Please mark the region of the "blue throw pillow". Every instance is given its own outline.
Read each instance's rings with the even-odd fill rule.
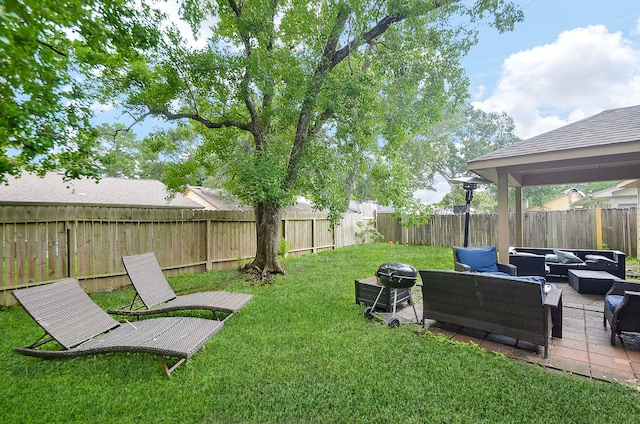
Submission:
[[[610,295],[605,297],[605,305],[611,312],[615,312],[615,309],[619,306],[622,301],[624,297],[625,296],[617,295]]]
[[[468,248],[456,248],[458,258],[460,262],[469,266],[472,272],[499,272],[499,271],[496,261],[496,246],[488,246],[490,247]]]

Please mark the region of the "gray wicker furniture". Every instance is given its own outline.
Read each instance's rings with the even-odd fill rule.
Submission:
[[[611,345],[615,347],[615,338],[617,334],[620,338],[622,332],[640,332],[640,282],[636,282],[629,280],[616,280],[605,296],[604,315],[604,327],[609,322],[611,330]]]
[[[561,291],[552,285],[550,291],[543,296],[541,284],[535,281],[530,281],[508,276],[498,276],[489,274],[433,270],[420,270],[423,299],[423,318],[472,328],[530,342],[544,347],[544,358],[548,357],[549,336],[562,338],[562,308]]]
[[[462,272],[478,272],[472,268],[473,267],[460,258],[460,253],[461,249],[471,252],[478,249],[479,255],[483,255],[490,251],[493,258],[492,262],[495,264],[497,271],[511,275],[517,275],[517,268],[513,265],[498,262],[497,252],[496,251],[495,246],[488,246],[486,247],[469,248],[459,247],[452,247],[454,259],[454,270]]]
[[[18,301],[38,324],[44,329],[45,333],[38,341],[25,348],[13,348],[16,352],[24,355],[50,359],[116,352],[131,352],[148,353],[156,355],[164,372],[169,378],[173,370],[196,352],[223,327],[223,322],[207,319],[188,317],[163,317],[137,321],[133,324],[129,323],[119,323],[95,304],[74,279],[65,279],[54,283],[17,290],[12,293]],[[38,347],[56,341],[63,350],[45,350]]]
[[[570,249],[565,248],[561,249],[547,248],[521,247],[512,247],[510,251],[509,259],[511,263],[519,267],[524,266],[530,267],[538,271],[530,271],[530,275],[540,275],[546,277],[553,277],[561,279],[567,279],[569,270],[574,269],[606,271],[622,279],[626,278],[626,254],[620,251],[608,250]],[[554,255],[557,250],[565,251],[572,253],[580,259],[583,263],[571,263],[553,262],[545,261],[545,270],[539,265],[542,257],[549,255]],[[518,275],[524,275],[519,270]]]
[[[109,310],[108,313],[126,316],[136,316],[160,314],[173,311],[192,310],[211,310],[215,318],[219,319],[217,312],[227,313],[225,320],[240,309],[253,298],[248,294],[219,291],[200,292],[177,296],[172,289],[165,277],[154,253],[150,253],[122,257],[123,263],[132,284],[136,291],[133,301],[119,309]]]

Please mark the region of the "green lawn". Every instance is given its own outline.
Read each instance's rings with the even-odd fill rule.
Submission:
[[[254,299],[226,323],[224,329],[166,380],[153,355],[119,353],[64,360],[46,360],[16,355],[10,348],[30,344],[41,335],[40,329],[19,306],[0,311],[0,421],[10,423],[46,422],[153,423],[365,423],[579,423],[636,422],[640,416],[640,394],[630,387],[552,371],[427,333],[421,335],[413,325],[392,329],[377,321],[368,321],[363,315],[364,308],[354,303],[354,279],[371,276],[380,264],[387,261],[405,262],[420,268],[452,269],[452,253],[446,248],[378,244],[357,246],[284,260],[288,275],[278,277],[269,285],[251,285],[235,270],[178,277],[169,280],[177,292],[223,289],[254,294]],[[92,296],[104,308],[121,306],[133,296],[130,288]]]

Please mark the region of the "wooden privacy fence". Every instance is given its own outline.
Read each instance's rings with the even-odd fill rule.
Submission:
[[[599,209],[525,212],[523,222],[523,245],[531,247],[596,249],[600,247],[607,249],[620,250],[629,256],[637,257],[638,237],[636,208],[629,209]],[[433,215],[428,224],[412,228],[404,229],[398,219],[388,214],[378,214],[376,221],[378,230],[387,240],[409,244],[446,247],[463,245],[465,215]],[[498,237],[498,216],[494,214],[472,214],[470,218],[469,235],[469,246],[495,245]],[[510,245],[515,246],[515,218],[513,214],[509,218],[510,232]]]
[[[0,304],[8,305],[16,303],[10,291],[17,288],[54,281],[66,277],[77,278],[87,292],[115,289],[130,284],[119,257],[154,251],[167,276],[241,266],[254,257],[256,249],[254,212],[209,211],[185,209],[75,206],[0,206],[0,256],[2,260],[0,294]],[[290,243],[290,254],[303,254],[357,244],[359,214],[349,214],[333,229],[325,213],[287,213],[282,219],[281,235]]]

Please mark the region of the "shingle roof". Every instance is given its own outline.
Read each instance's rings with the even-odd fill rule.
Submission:
[[[240,200],[234,198],[227,194],[203,187],[189,185],[188,188],[194,196],[188,195],[194,200],[206,208],[213,208],[214,210],[239,211],[250,211],[254,210],[251,206],[243,204]],[[299,198],[295,205],[286,206],[285,210],[289,212],[310,212],[314,211],[313,206],[309,201]]]
[[[582,149],[587,147],[620,144],[635,141],[640,141],[640,105],[629,107],[607,110],[590,117],[513,144],[498,150],[473,159],[469,163],[485,160],[561,151],[575,149]]]
[[[233,211],[252,211],[252,206],[243,205],[241,201],[230,196],[219,193],[209,189],[198,186],[193,186],[189,185],[188,189],[198,197],[193,197],[194,201],[196,201],[206,208],[212,208],[216,210]]]
[[[200,208],[200,205],[180,194],[176,194],[172,199],[166,199],[169,194],[162,182],[154,180],[147,180],[112,178],[101,178],[97,184],[94,180],[84,178],[67,182],[63,181],[63,176],[53,172],[47,174],[42,178],[32,174],[25,173],[19,178],[8,177],[8,185],[0,185],[0,203],[72,204],[83,205],[103,205],[116,206]]]
[[[604,111],[591,117],[525,140],[484,155],[467,162],[467,168],[474,173],[496,184],[500,175],[507,176],[510,186],[520,187],[553,184],[631,179],[640,177],[640,105]]]

